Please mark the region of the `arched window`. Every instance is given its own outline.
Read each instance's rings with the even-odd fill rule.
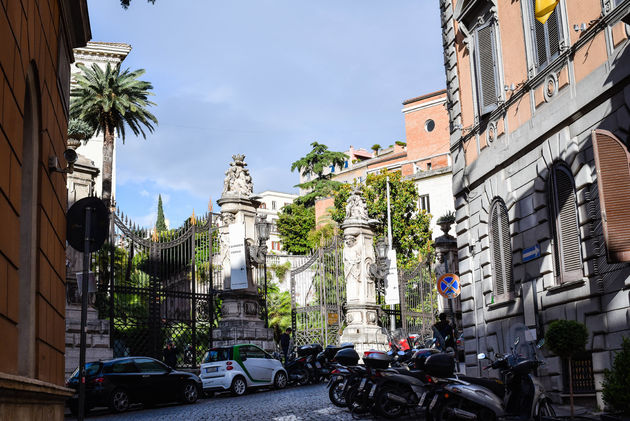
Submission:
[[[576,196],[574,182],[571,172],[564,164],[558,163],[553,166],[548,182],[550,219],[554,238],[555,264],[556,278],[559,283],[574,281],[582,278],[581,246],[577,210]]]
[[[36,301],[35,297],[37,274],[37,243],[38,227],[37,223],[38,183],[38,164],[40,157],[40,100],[37,74],[33,64],[27,73],[24,108],[23,131],[23,152],[21,183],[20,233],[19,287],[18,354],[18,374],[29,377],[35,377],[35,359]]]
[[[512,252],[510,236],[509,220],[507,210],[503,201],[497,198],[491,206],[489,223],[490,233],[490,248],[491,250],[494,302],[503,301],[512,298],[514,290],[512,271]]]

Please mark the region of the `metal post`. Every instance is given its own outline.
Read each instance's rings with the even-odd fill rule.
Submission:
[[[267,280],[267,270],[266,253],[263,253],[264,265],[264,286],[265,302],[264,300],[265,308],[265,328],[269,328],[268,319],[268,301]]]
[[[191,247],[192,263],[192,271],[191,275],[192,281],[191,289],[192,293],[191,299],[192,311],[191,315],[192,323],[192,336],[191,340],[192,352],[192,368],[196,368],[196,228],[195,221],[193,218]]]
[[[390,198],[390,193],[389,178],[387,175],[386,180],[387,204],[388,233],[388,241],[389,249],[391,252],[393,245],[391,224]],[[390,313],[390,317],[391,331],[395,331],[396,327],[395,305],[391,304],[390,307],[391,312]]]
[[[79,365],[80,375],[78,413],[78,420],[83,421],[85,413],[85,389],[86,375],[85,364],[86,342],[86,328],[87,318],[88,294],[88,283],[90,260],[90,253],[92,237],[91,229],[93,208],[85,207],[85,232],[84,245],[83,268],[82,284],[80,336],[80,346]]]
[[[109,310],[110,326],[109,332],[110,340],[110,348],[114,349],[114,342],[115,338],[114,331],[115,326],[114,321],[114,314],[115,298],[114,294],[115,264],[115,224],[114,220],[115,216],[113,210],[110,214],[110,264],[109,295],[110,293],[109,302],[110,306]]]

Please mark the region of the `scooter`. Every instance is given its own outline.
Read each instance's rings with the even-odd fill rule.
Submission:
[[[499,419],[529,420],[538,419],[543,416],[555,416],[550,399],[545,393],[544,389],[533,374],[544,361],[524,359],[516,353],[516,347],[521,340],[517,337],[512,347],[511,354],[497,355],[494,361],[484,354],[478,354],[478,360],[490,359],[491,363],[485,370],[490,368],[500,370],[505,379],[505,385],[487,378],[462,377],[450,379],[434,397],[429,408],[433,417],[436,421],[465,420],[474,420],[493,421]],[[544,341],[538,343],[537,348],[543,347]]]

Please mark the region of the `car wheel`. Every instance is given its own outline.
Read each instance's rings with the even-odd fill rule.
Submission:
[[[286,387],[287,383],[287,376],[285,372],[283,371],[279,371],[275,376],[274,383],[274,387],[277,389],[282,389]]]
[[[232,382],[232,384],[230,389],[233,395],[236,396],[241,396],[245,394],[247,390],[247,386],[246,382],[244,378],[240,376],[237,376]]]
[[[125,412],[129,407],[130,401],[129,403],[129,398],[128,394],[125,390],[121,389],[115,389],[112,393],[110,397],[110,404],[109,406],[112,411],[118,413]]]
[[[199,396],[198,386],[192,382],[186,382],[183,386],[181,393],[181,401],[188,404],[192,404],[196,402]]]

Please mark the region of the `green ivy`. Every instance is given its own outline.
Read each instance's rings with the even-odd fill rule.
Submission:
[[[604,370],[603,395],[604,402],[615,410],[619,411],[626,415],[630,415],[630,338],[623,338],[622,343],[622,347],[620,351],[616,353],[611,370]]]

